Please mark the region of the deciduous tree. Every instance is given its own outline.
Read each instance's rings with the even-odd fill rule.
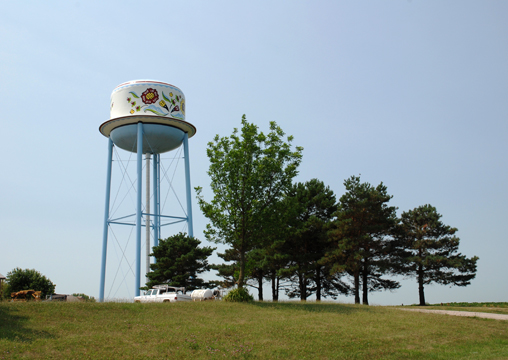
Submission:
[[[10,292],[16,292],[24,290],[30,290],[41,291],[41,298],[45,298],[46,295],[50,295],[54,293],[56,285],[49,279],[38,271],[34,269],[26,269],[16,268],[6,274],[8,287]]]
[[[255,248],[262,238],[271,232],[278,224],[272,221],[285,191],[290,187],[292,180],[296,175],[303,148],[297,147],[293,150],[291,144],[293,138],[289,136],[284,142],[284,131],[274,122],[270,122],[270,132],[266,135],[259,131],[256,125],[249,123],[243,115],[241,131],[235,128],[230,137],[216,137],[208,144],[207,153],[210,163],[208,174],[211,179],[211,188],[214,198],[209,202],[205,201],[201,187],[196,188],[199,205],[204,214],[210,221],[205,231],[206,238],[212,242],[227,244],[236,254],[232,257],[237,259],[239,271],[237,285],[243,288],[246,278],[247,253]]]

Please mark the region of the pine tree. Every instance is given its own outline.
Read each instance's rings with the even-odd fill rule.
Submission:
[[[458,252],[459,243],[460,239],[455,235],[457,229],[444,224],[440,219],[442,217],[433,206],[427,204],[406,212],[402,213],[397,245],[398,265],[398,271],[406,276],[415,277],[418,283],[420,306],[425,306],[424,286],[433,282],[444,285],[467,286],[476,275],[478,257],[468,258]]]
[[[216,248],[208,247],[200,247],[201,242],[197,238],[190,237],[183,233],[179,233],[166,239],[161,239],[158,246],[153,247],[153,253],[149,256],[155,256],[156,262],[150,265],[152,271],[147,274],[149,280],[143,289],[148,289],[159,284],[167,284],[171,286],[184,287],[188,290],[192,290],[206,286],[205,281],[197,276],[206,271],[211,270],[207,260]]]
[[[323,297],[329,296],[335,299],[339,293],[347,293],[349,289],[347,285],[340,280],[341,274],[337,273],[331,275],[329,264],[320,263],[326,252],[328,244],[327,237],[327,225],[332,221],[332,215],[337,209],[336,198],[332,190],[321,181],[317,179],[313,179],[307,182],[295,184],[288,195],[291,199],[294,211],[291,223],[293,231],[289,234],[282,250],[289,260],[287,268],[283,271],[290,280],[292,285],[285,290],[289,297],[298,297],[302,300],[306,300],[308,296],[315,294],[317,302]]]
[[[387,192],[387,188],[381,183],[376,188],[367,183],[362,183],[359,177],[352,176],[344,182],[346,193],[339,199],[339,207],[335,215],[335,219],[328,234],[331,247],[321,263],[331,264],[331,273],[345,272],[353,276],[355,303],[360,303],[360,285],[362,286],[363,298],[363,304],[368,305],[368,293],[372,291],[396,289],[400,286],[398,282],[381,277],[390,271],[388,249],[392,239],[391,234],[397,222],[396,209],[387,204],[392,197]]]

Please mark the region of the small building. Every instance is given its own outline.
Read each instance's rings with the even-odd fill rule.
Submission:
[[[53,294],[51,295],[46,295],[46,300],[49,301],[56,301],[73,302],[77,302],[84,301],[84,300],[80,295],[79,297],[71,295],[63,294]]]

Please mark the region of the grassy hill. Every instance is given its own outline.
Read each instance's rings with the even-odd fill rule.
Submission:
[[[182,303],[174,304],[94,303],[5,303],[0,303],[0,359],[44,358],[137,359],[201,358],[206,359],[232,358],[245,359],[473,359],[491,359],[508,358],[508,322],[492,320],[406,312],[395,308],[325,303],[269,303],[235,304],[223,302]]]

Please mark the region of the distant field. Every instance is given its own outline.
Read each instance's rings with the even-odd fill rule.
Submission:
[[[466,302],[454,302],[450,303],[430,304],[428,305],[430,306],[441,306],[462,307],[485,307],[504,308],[508,308],[508,302],[484,302],[480,303],[474,302],[470,303]]]
[[[472,303],[461,302],[459,303],[428,304],[424,309],[447,310],[459,311],[480,312],[503,314],[508,315],[508,302],[501,302],[479,303],[474,302]]]
[[[508,358],[508,327],[506,321],[436,315],[401,311],[397,308],[325,303],[268,303],[236,304],[219,302],[156,304],[112,303],[5,303],[0,303],[0,359],[47,358],[98,359],[170,359],[222,359],[227,358],[250,359],[491,359]]]

